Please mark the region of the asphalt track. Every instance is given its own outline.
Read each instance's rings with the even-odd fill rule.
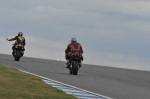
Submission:
[[[19,69],[36,74],[42,76],[61,82],[77,87],[90,91],[103,95],[116,99],[150,99],[150,72],[134,70],[124,69],[109,67],[101,66],[87,65],[85,64],[80,68],[78,76],[70,75],[68,70],[65,67],[65,62],[56,61],[52,60],[41,59],[25,57],[21,58],[20,62],[15,62],[12,56],[8,55],[0,54],[0,63],[3,64]]]

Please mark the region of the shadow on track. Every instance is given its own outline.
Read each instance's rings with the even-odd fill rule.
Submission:
[[[77,75],[72,75],[68,73],[57,73],[60,74],[73,76],[90,76],[88,75],[79,74]]]

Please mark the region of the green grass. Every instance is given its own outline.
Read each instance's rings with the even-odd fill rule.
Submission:
[[[65,94],[63,91],[59,90],[48,85],[44,83],[41,79],[41,78],[31,75],[24,73],[12,68],[6,67],[2,65],[0,65],[0,99],[78,99],[74,97],[75,96]]]

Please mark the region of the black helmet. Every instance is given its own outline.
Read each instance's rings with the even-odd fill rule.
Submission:
[[[23,36],[23,34],[24,33],[20,32],[19,31],[18,36]]]

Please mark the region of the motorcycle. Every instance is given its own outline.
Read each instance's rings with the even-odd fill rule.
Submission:
[[[14,56],[15,61],[19,61],[22,56],[23,56],[24,46],[21,44],[17,44],[15,47],[13,56]]]
[[[70,74],[77,75],[78,74],[78,70],[80,67],[79,68],[79,64],[81,60],[80,56],[81,58],[80,54],[75,52],[75,54],[74,52],[71,56],[70,69],[69,67]]]

